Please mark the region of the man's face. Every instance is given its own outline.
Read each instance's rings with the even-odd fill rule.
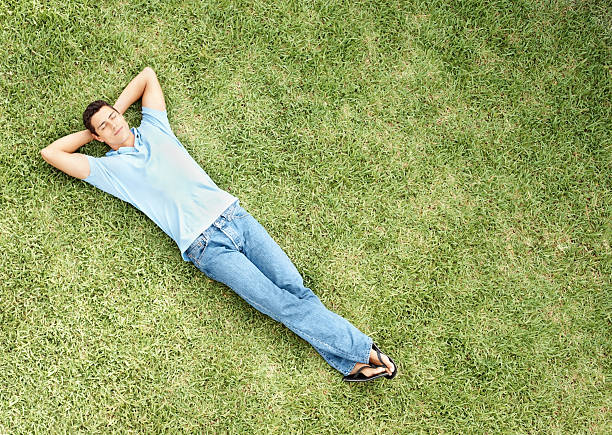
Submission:
[[[116,149],[118,146],[127,141],[130,135],[129,127],[124,117],[111,107],[107,106],[103,106],[91,117],[91,122],[96,132],[95,139],[108,144],[111,148]]]

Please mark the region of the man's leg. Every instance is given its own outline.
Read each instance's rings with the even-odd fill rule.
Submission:
[[[206,243],[197,253],[193,253],[194,264],[211,278],[226,284],[258,310],[284,324],[315,347],[333,367],[345,374],[349,373],[358,362],[368,362],[370,356],[372,340],[340,316],[326,309],[310,290],[287,283],[299,296],[288,290],[281,288],[266,276],[242,251],[248,238],[256,243],[258,229],[253,228],[255,220],[249,215],[237,215],[218,220],[206,233],[207,238]],[[280,270],[287,265],[278,264],[269,252],[268,257],[272,268],[277,268],[276,273],[282,275]],[[265,256],[265,249],[259,253]]]
[[[259,223],[245,210],[241,208],[236,211],[234,222],[238,230],[244,234],[241,250],[250,261],[269,279],[280,288],[288,291],[300,299],[308,300],[321,305],[323,309],[327,310],[318,297],[314,294],[312,290],[304,286],[303,278],[286,254]],[[330,353],[322,348],[313,345],[314,349],[332,366],[343,373],[349,364],[353,369],[356,361],[348,361],[344,358]]]
[[[238,231],[242,231],[245,235],[240,249],[252,263],[269,279],[280,288],[287,290],[301,299],[311,300],[319,304],[325,309],[319,298],[308,288],[304,286],[302,277],[289,258],[262,226],[243,208],[238,207],[232,211],[232,219]],[[333,367],[344,373],[344,369],[347,365],[351,365],[351,373],[358,371],[366,364],[360,362],[348,361],[344,358],[331,354],[320,348],[314,346],[318,353]],[[379,365],[383,364],[390,375],[396,369],[388,356],[382,354],[382,361],[374,350],[370,349],[369,363]],[[375,375],[385,369],[367,368],[361,372],[367,376]]]

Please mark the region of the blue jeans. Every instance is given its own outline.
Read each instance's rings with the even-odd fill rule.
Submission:
[[[210,278],[225,284],[256,309],[283,324],[313,346],[316,350],[331,366],[346,376],[357,363],[368,363],[372,340],[343,318],[327,309],[310,289],[304,287],[302,277],[287,256],[266,231],[248,212],[235,202],[208,228],[193,242],[186,252],[189,259]]]

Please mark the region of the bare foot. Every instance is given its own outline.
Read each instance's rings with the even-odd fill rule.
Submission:
[[[370,363],[373,364],[379,365],[384,364],[385,367],[386,365],[386,370],[388,374],[388,375],[392,375],[393,371],[395,370],[395,366],[394,365],[391,361],[385,354],[381,352],[381,355],[382,361],[378,358],[377,354],[373,348],[370,352]]]
[[[386,371],[384,367],[375,367],[377,368],[367,367],[368,365],[369,364],[360,363],[356,363],[355,367],[353,369],[350,373],[350,375],[357,373],[364,366],[368,368],[363,369],[360,373],[362,373],[364,376],[369,377],[382,373]]]
[[[361,373],[365,376],[370,377],[374,375],[382,373],[386,371],[388,375],[392,374],[395,368],[393,364],[386,355],[381,353],[382,360],[381,362],[373,348],[370,352],[369,364],[374,365],[381,365],[383,364],[387,367],[377,367],[373,368],[369,367],[362,370]],[[350,373],[351,374],[357,373],[361,367],[367,366],[368,364],[361,363],[357,363],[353,369]]]

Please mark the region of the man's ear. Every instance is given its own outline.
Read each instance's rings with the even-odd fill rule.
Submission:
[[[104,140],[102,139],[97,135],[93,133],[92,134],[93,138],[98,141],[104,143]]]

